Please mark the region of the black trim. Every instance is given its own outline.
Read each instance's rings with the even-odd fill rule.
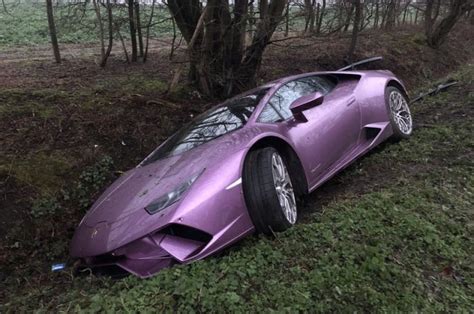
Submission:
[[[362,60],[348,65],[349,66],[346,66],[337,70],[338,71],[354,70],[354,69],[356,66],[372,62],[383,60],[383,57],[381,56],[377,56],[379,57],[373,57],[365,59]]]

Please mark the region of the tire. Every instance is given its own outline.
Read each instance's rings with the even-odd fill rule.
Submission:
[[[392,86],[388,86],[386,90],[385,95],[385,99],[386,105],[388,112],[390,121],[393,131],[393,139],[397,140],[406,139],[410,137],[413,131],[413,122],[410,110],[408,106],[408,101],[405,95],[397,88]]]
[[[267,234],[284,231],[296,223],[297,215],[297,210],[295,197],[291,180],[285,160],[272,146],[251,151],[248,155],[244,166],[243,181],[243,187],[245,199],[250,216],[256,228],[256,232]]]

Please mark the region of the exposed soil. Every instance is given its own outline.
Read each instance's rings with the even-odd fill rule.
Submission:
[[[112,80],[116,77],[136,74],[145,75],[150,79],[154,78],[162,80],[169,80],[176,62],[180,62],[182,57],[182,48],[178,46],[173,61],[169,59],[171,40],[150,40],[149,55],[146,65],[141,62],[127,64],[120,46],[115,45],[105,69],[98,66],[100,59],[100,46],[96,44],[65,44],[61,46],[62,58],[62,64],[55,64],[52,58],[51,47],[47,45],[31,47],[22,47],[0,50],[0,83],[3,88],[26,88],[37,89],[54,87],[68,89],[78,89],[93,86],[101,80]]]
[[[0,87],[5,88],[36,88],[61,87],[73,89],[92,86],[103,79],[111,80],[124,75],[139,74],[166,81],[170,79],[177,63],[184,61],[182,44],[174,53],[174,58],[169,60],[171,39],[150,40],[149,57],[147,63],[126,64],[120,46],[114,46],[107,68],[103,69],[97,66],[99,59],[99,46],[92,44],[66,44],[62,46],[64,63],[58,65],[53,63],[50,46],[23,47],[0,50]],[[420,86],[420,80],[440,77],[472,58],[473,30],[469,25],[458,25],[456,31],[452,32],[447,42],[438,50],[428,49],[423,40],[422,29],[406,28],[399,28],[396,32],[388,33],[378,30],[369,30],[360,35],[354,60],[374,56],[384,56],[384,61],[364,67],[376,69],[383,68],[394,72],[411,87]],[[318,70],[334,70],[346,64],[343,56],[350,39],[348,35],[334,35],[330,37],[286,38],[277,35],[273,42],[267,49],[259,76],[261,82],[269,81],[282,76]]]

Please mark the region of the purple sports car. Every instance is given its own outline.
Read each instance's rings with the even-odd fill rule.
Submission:
[[[148,277],[165,267],[178,263],[186,263],[206,257],[255,232],[269,233],[286,230],[297,222],[299,197],[314,190],[356,159],[390,137],[402,139],[412,134],[412,120],[407,100],[407,94],[401,82],[389,71],[346,71],[342,69],[334,72],[316,72],[282,78],[232,98],[202,114],[169,138],[135,168],[125,173],[102,194],[79,224],[73,238],[70,250],[72,256],[80,258],[87,267],[116,267],[141,277]]]

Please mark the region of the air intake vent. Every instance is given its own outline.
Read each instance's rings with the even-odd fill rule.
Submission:
[[[212,238],[210,234],[194,228],[183,225],[177,224],[173,224],[160,231],[160,233],[165,234],[171,235],[179,237],[186,239],[202,242],[207,244]]]

